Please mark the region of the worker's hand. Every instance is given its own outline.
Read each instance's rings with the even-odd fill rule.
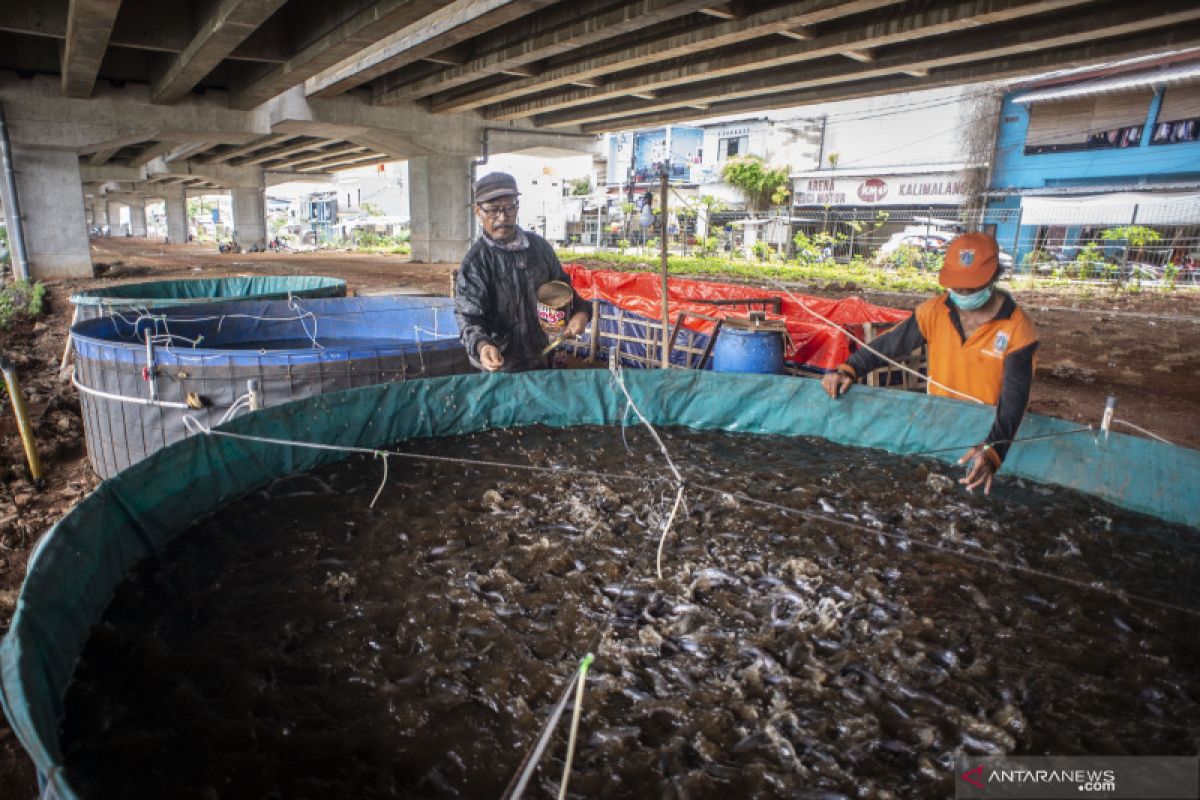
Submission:
[[[985,495],[989,495],[996,469],[995,463],[989,456],[985,447],[980,444],[971,448],[958,460],[958,464],[969,464],[967,476],[959,480],[959,484],[964,484],[969,492],[980,486],[983,485]]]
[[[588,321],[588,315],[584,312],[578,312],[570,318],[562,334],[564,339],[574,339],[584,332]]]
[[[504,365],[504,358],[499,349],[495,345],[488,343],[484,343],[479,348],[479,359],[482,366],[486,371],[493,372],[498,370]]]
[[[830,397],[836,399],[842,394],[849,390],[854,381],[849,375],[842,371],[835,371],[825,374],[822,380],[822,385],[824,389]]]

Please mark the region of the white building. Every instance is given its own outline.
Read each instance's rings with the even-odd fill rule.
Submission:
[[[793,205],[799,216],[819,210],[864,217],[883,209],[890,217],[954,213],[967,200],[966,171],[973,166],[986,167],[986,155],[979,165],[971,162],[969,127],[975,124],[975,106],[985,95],[976,85],[876,97],[811,108],[825,119],[825,134],[820,163],[793,170]]]

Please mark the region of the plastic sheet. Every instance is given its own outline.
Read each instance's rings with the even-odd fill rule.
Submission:
[[[42,776],[62,800],[78,797],[63,771],[58,732],[63,694],[87,639],[118,584],[136,561],[154,554],[196,520],[229,501],[263,487],[276,478],[344,458],[342,453],[195,435],[158,452],[107,481],[50,530],[34,552],[8,635],[0,646],[0,699],[11,725]],[[379,385],[310,398],[235,419],[221,429],[242,434],[376,449],[410,438],[456,435],[485,429],[540,424],[557,427],[617,423],[625,412],[624,399],[601,370],[561,370],[519,374],[476,374]],[[815,435],[840,443],[910,453],[955,446],[990,424],[992,408],[921,394],[858,386],[840,400],[829,400],[816,380],[676,370],[638,370],[624,375],[631,396],[652,424],[758,434]],[[1200,452],[1114,433],[1107,438],[1087,433],[1015,444],[1006,462],[1004,473],[1078,489],[1122,506],[1193,526],[1200,524],[1200,493],[1181,490],[1178,476],[1200,474]],[[1029,414],[1021,429],[1023,438],[1072,431],[1077,424]],[[951,462],[961,450],[938,456]]]
[[[297,297],[306,298],[343,297],[347,294],[344,280],[320,276],[233,276],[235,277],[142,282],[88,290],[71,296],[79,320],[90,319],[117,311],[121,312],[153,306],[163,308],[194,304],[254,300],[275,300]]]
[[[893,324],[907,319],[912,312],[870,304],[856,297],[835,300],[793,293],[800,303],[783,291],[688,279],[670,278],[668,286],[668,312],[673,325],[680,313],[686,312],[721,318],[746,315],[747,306],[714,305],[703,301],[724,301],[742,299],[780,298],[780,314],[768,313],[766,318],[784,320],[795,349],[785,355],[787,361],[814,371],[828,371],[845,361],[852,351],[851,342],[844,331],[833,330],[802,307],[807,307],[862,339],[865,324]],[[600,300],[656,322],[661,319],[661,276],[653,273],[592,270],[576,265],[565,265],[575,288],[587,300]],[[684,326],[707,337],[712,333],[716,323],[698,317],[686,316]],[[708,339],[697,340],[702,348]]]

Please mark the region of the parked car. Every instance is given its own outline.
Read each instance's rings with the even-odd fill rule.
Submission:
[[[876,258],[880,263],[890,262],[897,249],[902,246],[914,247],[924,252],[944,253],[949,242],[959,234],[956,232],[929,228],[921,227],[909,227],[902,231],[891,236],[878,250]],[[1014,263],[1013,257],[1001,249],[999,256],[1000,266],[1006,270],[1010,270]]]
[[[1135,262],[1130,262],[1125,264],[1122,270],[1122,274],[1125,280],[1158,281],[1162,279],[1164,274],[1164,267],[1157,265],[1147,263]]]

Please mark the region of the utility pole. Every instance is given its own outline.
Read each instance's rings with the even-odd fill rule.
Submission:
[[[664,163],[660,178],[660,221],[662,296],[662,367],[666,370],[670,365],[669,360],[670,330],[668,296],[668,261],[667,230],[669,161]]]

